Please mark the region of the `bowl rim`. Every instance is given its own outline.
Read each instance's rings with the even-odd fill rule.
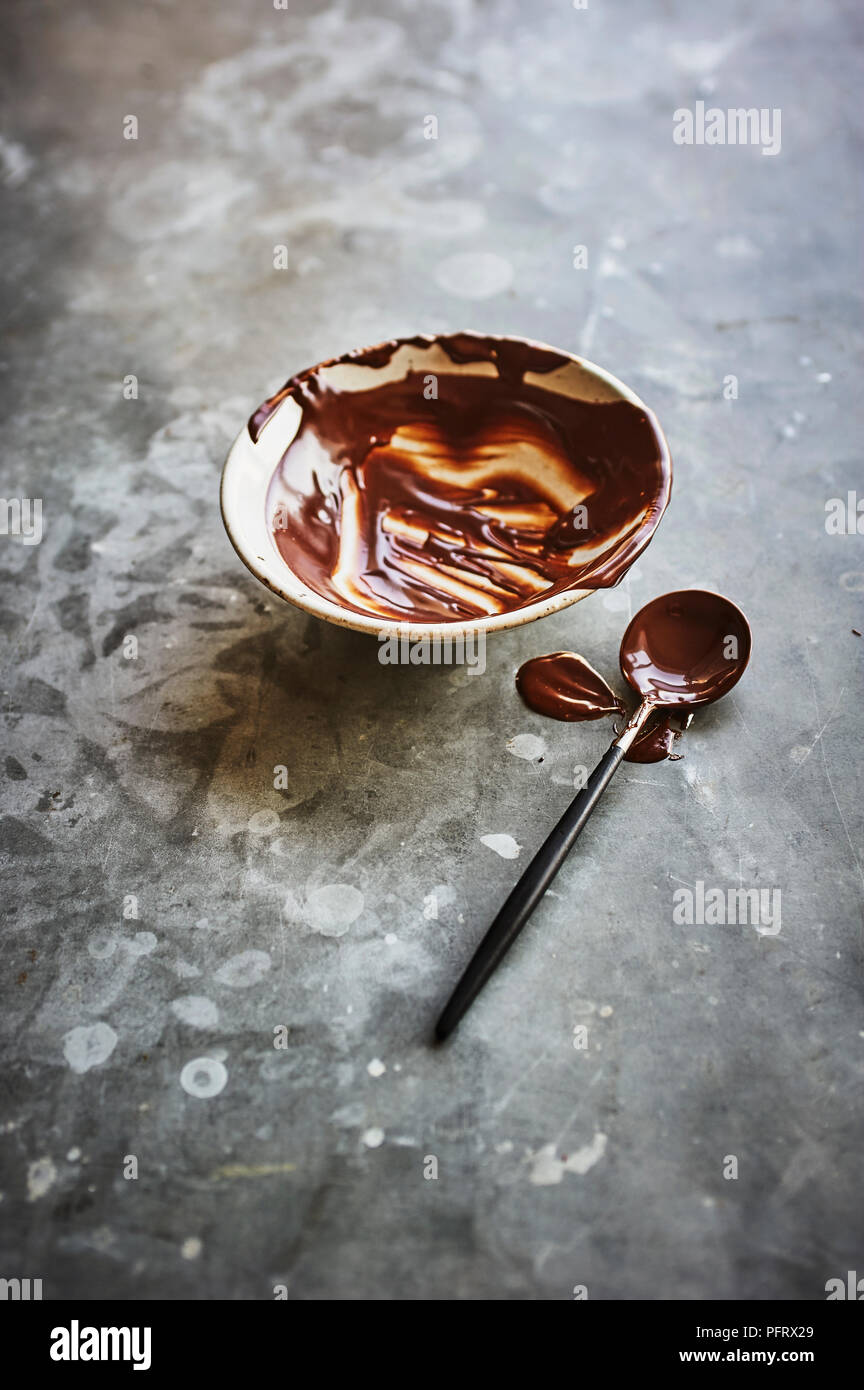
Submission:
[[[251,493],[239,484],[248,481],[248,452],[252,443],[246,420],[230,448],[222,470],[220,486],[220,509],[227,536],[245,567],[274,595],[323,621],[378,637],[394,635],[407,636],[414,641],[512,629],[558,612],[598,591],[591,588],[566,590],[501,614],[440,623],[401,621],[352,611],[316,592],[297,577],[271,541],[272,556],[258,554],[264,545],[250,543],[248,521],[260,504],[260,516],[265,517],[266,494],[279,460],[253,480],[257,485]],[[398,337],[327,359],[297,373],[290,381],[300,380],[326,368],[350,363],[389,346],[416,345],[420,337],[427,338],[430,347],[442,339],[472,335],[493,343],[513,342],[556,354],[602,382],[619,398],[631,402],[646,413],[659,445],[663,485],[657,500],[659,509],[651,529],[639,540],[621,580],[651,541],[670,501],[673,467],[668,442],[656,416],[640,397],[615,375],[582,356],[533,338],[465,330]],[[289,391],[268,419],[269,424],[291,396]],[[284,582],[288,576],[294,585]]]

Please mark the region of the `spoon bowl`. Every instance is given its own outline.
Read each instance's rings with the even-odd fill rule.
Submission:
[[[750,659],[751,631],[742,611],[727,598],[709,591],[694,589],[673,592],[654,599],[635,615],[621,640],[620,663],[623,676],[643,700],[655,706],[690,706],[711,704],[725,694],[738,682]]]

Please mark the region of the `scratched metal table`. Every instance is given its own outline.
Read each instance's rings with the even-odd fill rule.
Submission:
[[[858,22],[853,4],[595,4],[382,0],[328,4],[24,4],[5,6],[3,497],[42,504],[41,533],[3,535],[3,980],[1,1277],[43,1279],[44,1297],[295,1299],[816,1299],[864,1259],[860,1225],[862,726],[864,536],[855,532],[861,423],[854,378],[860,346]],[[653,543],[622,586],[488,644],[486,672],[381,666],[373,640],[319,623],[269,597],[234,557],[217,513],[219,466],[244,417],[285,376],[323,357],[395,334],[467,328],[530,336],[588,356],[626,380],[661,416],[677,464],[672,504]],[[743,606],[755,629],[752,667],[733,696],[695,720],[677,762],[624,769],[533,923],[445,1051],[427,1046],[434,1016],[497,905],[610,738],[609,721],[577,727],[545,721],[519,705],[512,673],[527,656],[572,647],[617,682],[617,642],[632,611],[664,589],[714,585]],[[711,108],[783,114],[773,142],[677,144],[675,112]],[[697,894],[763,888],[782,909],[773,921],[701,922]],[[673,920],[680,889],[693,893],[692,921]]]

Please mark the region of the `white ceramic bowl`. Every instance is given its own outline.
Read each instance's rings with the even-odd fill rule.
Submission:
[[[295,575],[278,550],[267,521],[266,496],[276,468],[300,427],[301,409],[290,394],[276,408],[254,444],[246,423],[231,448],[222,473],[221,512],[230,540],[247,568],[276,595],[320,619],[377,636],[398,628],[416,640],[463,633],[509,629],[554,613],[589,595],[592,589],[568,589],[506,613],[442,623],[395,623],[379,616],[359,613],[317,593]],[[669,500],[672,472],[668,445],[650,410],[626,385],[598,366],[548,345],[526,340],[480,335],[490,342],[522,341],[567,358],[566,365],[546,374],[526,374],[526,381],[567,397],[589,401],[627,400],[646,412],[654,427],[660,451],[663,483],[656,522],[634,551],[630,564],[649,542]],[[471,370],[470,364],[459,367],[433,337],[419,341],[400,340],[387,365],[374,368],[376,384],[402,379],[408,372],[443,374]],[[348,355],[310,369],[341,391],[369,389],[371,367],[359,365]]]

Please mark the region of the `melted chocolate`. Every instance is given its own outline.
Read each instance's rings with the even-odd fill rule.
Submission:
[[[625,707],[598,672],[582,657],[572,652],[558,652],[531,659],[520,667],[516,676],[516,686],[528,707],[546,716],[572,722],[598,719],[611,714],[625,715]],[[673,744],[681,735],[680,730],[673,729],[670,715],[666,713],[652,721],[638,736],[625,755],[626,760],[638,763],[653,763],[669,758],[676,761],[680,755],[672,753]]]
[[[631,762],[647,763],[679,758],[671,749],[692,718],[691,706],[714,702],[735,685],[747,667],[751,650],[751,632],[745,616],[728,600],[708,591],[690,590],[665,594],[646,605],[631,621],[621,642],[620,667],[629,684],[644,697],[640,715],[648,720],[623,756]],[[593,719],[624,707],[598,673],[584,659],[571,652],[559,652],[529,660],[517,672],[516,685],[527,705],[543,714],[565,720]],[[635,715],[627,728],[639,727]],[[655,706],[653,714],[645,714],[648,706]]]
[[[651,413],[624,400],[597,402],[574,400],[525,380],[528,374],[545,375],[570,363],[567,357],[524,341],[465,335],[401,340],[346,355],[296,376],[249,419],[249,432],[257,440],[278,406],[291,395],[303,411],[299,427],[271,482],[267,506],[275,543],[294,573],[316,592],[352,610],[398,621],[456,622],[507,612],[566,589],[607,587],[617,583],[652,535],[668,500],[671,468],[661,433]],[[428,400],[429,374],[412,370],[402,380],[376,383],[373,375],[406,343],[425,349],[436,343],[454,364],[491,363],[494,374],[435,373],[436,397]],[[328,384],[324,368],[342,363],[369,368],[368,389],[345,391]]]
[[[641,731],[625,754],[625,760],[632,762],[645,764],[658,762],[667,759],[675,761],[680,759],[681,755],[673,752],[674,742],[681,737],[681,730],[672,728],[672,716],[667,712],[658,717],[655,715],[650,723]]]
[[[739,679],[749,660],[751,645],[750,629],[742,613],[732,604],[707,591],[689,590],[664,595],[648,604],[634,617],[622,640],[621,667],[623,674],[634,688],[657,704],[690,706],[711,702],[727,692]]]
[[[584,658],[572,652],[557,652],[532,659],[522,665],[516,675],[517,688],[526,704],[539,713],[562,720],[575,721],[595,720],[611,714],[624,714],[624,703],[617,698],[604,680]]]

